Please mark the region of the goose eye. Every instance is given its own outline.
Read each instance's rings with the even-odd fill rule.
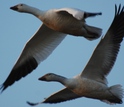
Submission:
[[[20,6],[23,6],[23,4],[20,4]]]

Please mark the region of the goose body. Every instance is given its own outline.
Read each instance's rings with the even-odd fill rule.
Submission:
[[[61,8],[63,9],[55,9],[47,11],[47,13],[46,13],[44,18],[42,19],[41,17],[41,19],[44,23],[47,26],[52,29],[56,31],[62,32],[64,33],[73,35],[78,36],[83,36],[88,39],[92,40],[94,38],[98,38],[101,34],[101,29],[87,25],[85,22],[86,14],[83,13],[85,13],[85,12],[77,10],[78,9],[65,8]],[[100,13],[88,13],[90,14],[94,15],[93,16],[102,14]],[[78,12],[82,13],[81,16],[76,16],[76,11],[78,14]],[[72,14],[68,12],[74,12],[75,14]],[[85,17],[83,16],[85,15]],[[93,30],[90,30],[91,29]]]
[[[55,31],[58,31],[66,34],[70,34],[76,36],[82,36],[86,38],[91,40],[96,39],[100,36],[102,32],[100,31],[103,31],[99,28],[87,25],[85,21],[86,18],[88,17],[97,16],[95,15],[99,15],[103,14],[101,12],[97,13],[93,13],[85,12],[81,10],[72,8],[68,8],[54,9],[49,10],[45,11],[40,10],[34,7],[29,6],[25,4],[21,4],[17,5],[13,7],[10,8],[16,11],[28,13],[32,14],[40,19],[43,23],[44,24],[49,28]]]
[[[85,23],[85,18],[92,16],[101,15],[101,13],[90,13],[86,12],[76,9],[67,8],[59,9],[53,9],[45,11],[40,10],[34,7],[29,6],[25,4],[19,4],[17,5],[9,8],[12,9],[12,10],[24,13],[28,13],[33,15],[40,19],[43,23],[39,29],[35,34],[26,44],[19,58],[14,66],[11,71],[9,75],[5,81],[2,85],[1,89],[4,90],[9,86],[10,86],[16,81],[17,81],[23,77],[24,77],[35,69],[36,69],[39,64],[46,59],[61,42],[66,36],[67,34],[71,34],[75,36],[82,36],[86,38],[91,40],[96,39],[99,37],[100,37],[102,29],[90,26]]]
[[[73,78],[67,78],[56,74],[50,73],[47,74],[39,78],[39,80],[44,81],[50,82],[51,81],[59,82],[65,86],[66,88],[63,89],[53,94],[47,98],[42,102],[38,103],[34,103],[28,102],[28,104],[32,105],[36,105],[42,103],[57,103],[70,100],[77,98],[84,97],[96,99],[111,104],[120,104],[124,101],[122,101],[123,95],[123,90],[121,85],[120,84],[114,85],[109,87],[107,84],[107,80],[106,77],[109,73],[114,64],[117,57],[117,55],[119,51],[122,40],[123,42],[124,32],[124,6],[121,10],[121,4],[117,10],[117,6],[115,4],[115,15],[114,19],[105,36],[101,38],[101,39],[94,51],[90,59],[82,72],[78,75]]]

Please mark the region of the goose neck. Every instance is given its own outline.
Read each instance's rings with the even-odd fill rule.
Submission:
[[[62,76],[57,75],[54,79],[54,81],[57,81],[63,84],[64,85],[65,85],[65,81],[67,81],[67,78],[66,78]]]
[[[25,12],[31,14],[32,14],[40,19],[43,17],[45,12],[34,7],[29,6],[26,10]]]

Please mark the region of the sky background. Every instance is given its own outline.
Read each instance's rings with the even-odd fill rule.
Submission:
[[[0,26],[1,30],[0,39],[0,66],[0,84],[2,84],[5,80],[9,74],[12,68],[20,54],[25,44],[30,37],[35,33],[42,23],[40,20],[33,16],[28,14],[20,13],[10,10],[9,8],[19,3],[24,3],[38,8],[43,10],[47,10],[53,8],[72,7],[91,12],[103,12],[102,16],[99,16],[92,18],[87,19],[87,24],[99,27],[103,29],[103,35],[106,33],[113,19],[115,11],[115,4],[119,5],[120,4],[124,5],[124,1],[122,0],[70,0],[31,0],[10,0],[12,1],[1,0],[0,7]],[[60,83],[54,82],[46,82],[38,81],[38,78],[49,72],[51,72],[65,76],[70,78],[80,73],[83,69],[87,63],[94,49],[100,40],[100,39],[93,41],[89,41],[81,37],[76,37],[68,35],[63,41],[45,61],[40,64],[36,70],[24,78],[14,84],[10,87],[5,90],[0,96],[0,107],[31,107],[25,103],[26,101],[37,102],[41,101],[45,98],[54,93],[60,90],[64,87]],[[124,89],[124,57],[123,59],[124,53],[124,42],[123,40],[121,47],[117,60],[113,68],[111,73],[107,77],[109,83],[108,86],[117,84],[121,84]],[[102,102],[98,100],[90,99],[82,97],[78,99],[74,100],[56,104],[41,104],[36,107],[77,107],[75,106],[82,107],[112,107],[112,106]],[[118,104],[113,107],[124,107],[124,104]]]

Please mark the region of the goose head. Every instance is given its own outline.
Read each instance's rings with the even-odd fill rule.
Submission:
[[[21,4],[16,5],[9,8],[11,9],[18,12],[24,13],[28,13],[33,15],[37,17],[41,20],[42,20],[42,16],[44,15],[44,11],[42,11],[34,7],[24,4],[21,3]]]
[[[38,79],[41,81],[45,81],[47,82],[54,81],[59,82],[63,84],[63,83],[68,79],[64,77],[53,73],[50,73],[46,74]]]
[[[25,12],[27,9],[27,7],[30,7],[28,5],[24,4],[21,3],[21,4],[16,5],[9,8],[15,11],[21,12]]]
[[[49,73],[47,74],[46,74],[38,79],[41,81],[52,81],[57,77],[59,76],[53,73]]]

